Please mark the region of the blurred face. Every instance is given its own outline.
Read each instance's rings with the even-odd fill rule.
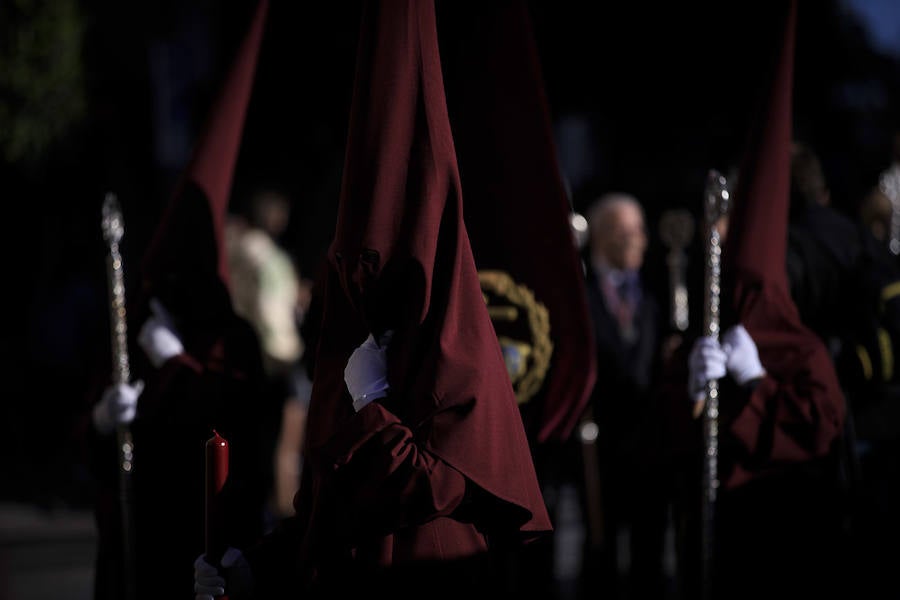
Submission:
[[[613,268],[621,270],[636,270],[641,268],[647,244],[647,239],[644,220],[640,208],[632,204],[626,203],[617,203],[609,206],[599,218],[592,233],[595,241],[595,252]]]
[[[281,235],[286,229],[289,223],[290,215],[290,205],[287,199],[280,195],[273,193],[268,193],[261,196],[256,199],[255,213],[256,224],[275,237]]]

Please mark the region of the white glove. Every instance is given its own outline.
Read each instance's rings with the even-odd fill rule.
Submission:
[[[357,412],[372,401],[386,396],[390,386],[386,379],[387,365],[386,350],[393,332],[389,331],[382,336],[380,346],[375,340],[372,334],[352,353],[344,370],[344,379],[353,401],[353,407]]]
[[[753,339],[742,325],[738,324],[726,331],[722,338],[722,347],[728,356],[727,363],[727,370],[740,386],[747,382],[764,376],[766,372],[760,361],[757,347]]]
[[[184,352],[184,348],[175,328],[171,316],[156,298],[150,300],[151,315],[144,324],[137,339],[150,360],[155,367],[160,367],[169,359]]]
[[[207,561],[205,553],[198,556],[194,563],[194,582],[195,600],[213,600],[228,593],[229,597],[235,600],[252,598],[252,576],[249,564],[241,551],[230,546],[225,552],[221,560],[221,565],[224,571],[224,575],[214,566]]]
[[[694,343],[688,359],[689,371],[688,389],[691,400],[696,402],[705,399],[705,386],[708,381],[720,379],[726,375],[727,355],[716,339],[708,336],[698,337]]]
[[[138,399],[143,389],[144,385],[142,381],[138,381],[134,384],[122,383],[111,385],[103,392],[101,399],[94,407],[92,413],[93,423],[98,432],[104,435],[110,434],[118,424],[127,424],[134,420],[137,406]]]

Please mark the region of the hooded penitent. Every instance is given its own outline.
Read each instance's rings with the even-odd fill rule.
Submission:
[[[144,384],[131,429],[134,441],[133,498],[137,599],[177,596],[181,587],[189,593],[193,561],[204,548],[204,445],[216,429],[230,444],[228,479],[220,496],[223,519],[209,529],[229,545],[243,547],[262,535],[266,489],[259,465],[259,409],[257,401],[263,376],[258,341],[249,325],[235,317],[231,310],[221,247],[221,233],[268,6],[267,0],[261,1],[194,155],[174,193],[145,258],[141,277],[145,287],[138,292],[129,316],[136,326],[128,330],[140,341],[148,301],[156,296],[176,320],[175,331],[184,348],[167,355],[161,365],[147,362],[148,352],[136,351],[132,376]],[[127,598],[121,589],[107,587],[108,571],[115,575],[122,552],[115,540],[120,528],[111,500],[120,494],[119,481],[108,473],[98,494],[98,549],[97,598]],[[108,461],[104,445],[109,440],[98,440],[97,461]]]
[[[433,2],[417,0],[395,0],[365,4],[337,225],[331,248],[307,430],[307,465],[296,503],[310,560],[324,560],[323,545],[335,545],[336,532],[350,526],[352,514],[334,514],[339,495],[331,495],[334,473],[354,471],[354,456],[391,432],[408,436],[417,456],[435,457],[441,469],[451,468],[475,486],[465,519],[513,537],[528,537],[550,529],[516,400],[482,295],[462,212],[462,193],[446,105]],[[389,329],[394,332],[388,350],[389,396],[355,414],[342,376],[351,352],[372,332],[377,337]],[[425,523],[405,514],[402,527],[376,521],[357,524],[370,534],[357,557],[378,547],[372,562],[384,565],[415,559],[422,542],[445,556],[466,551],[457,539],[429,540],[416,533]],[[385,509],[414,511],[418,499],[441,493],[433,489],[400,491]],[[371,477],[374,485],[393,487],[373,473],[358,472],[354,482]],[[346,441],[356,436],[362,439],[349,452]],[[388,466],[369,465],[379,473]]]
[[[596,376],[595,353],[582,267],[571,232],[569,202],[559,169],[540,64],[527,2],[482,3],[471,15],[473,3],[463,3],[461,23],[452,23],[459,32],[451,62],[448,98],[462,181],[465,220],[483,288],[530,439],[540,442],[568,439],[586,408]]]
[[[178,317],[191,319],[213,317],[231,308],[228,293],[229,277],[227,259],[224,247],[224,232],[234,172],[240,148],[247,110],[250,100],[268,12],[268,0],[260,0],[250,27],[236,55],[227,79],[219,94],[188,166],[182,174],[146,252],[142,263],[142,295],[145,301],[154,296],[159,297],[167,308]]]
[[[816,334],[805,326],[791,297],[786,268],[792,134],[792,99],[796,5],[794,1],[785,3],[768,100],[762,113],[763,121],[754,124],[741,169],[723,257],[723,327],[735,322],[742,323],[756,343],[767,375],[756,388],[747,403],[730,411],[730,430],[740,446],[740,455],[725,485],[737,485],[767,470],[828,455],[841,434],[845,412],[844,399],[828,352]],[[723,412],[728,413],[730,408],[723,404]]]

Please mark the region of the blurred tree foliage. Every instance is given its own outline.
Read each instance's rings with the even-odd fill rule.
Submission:
[[[84,34],[84,23],[76,0],[6,0],[0,4],[0,154],[9,163],[30,163],[40,158],[54,142],[66,134],[71,127],[85,116],[86,106],[82,46]]]

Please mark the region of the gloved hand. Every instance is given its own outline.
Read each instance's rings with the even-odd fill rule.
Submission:
[[[118,424],[126,424],[131,422],[135,417],[138,399],[143,389],[144,385],[142,381],[138,381],[133,384],[123,383],[113,384],[106,388],[99,401],[92,410],[92,420],[97,431],[104,435],[110,434]]]
[[[352,353],[344,370],[344,379],[353,400],[353,407],[357,412],[372,401],[386,396],[390,386],[386,378],[387,366],[386,350],[393,332],[388,330],[381,338],[380,344],[376,342],[372,334]]]
[[[137,340],[155,367],[160,367],[170,358],[184,352],[184,348],[175,328],[173,320],[167,311],[156,298],[150,300],[151,315],[144,324],[138,336]]]
[[[722,347],[728,356],[727,363],[727,370],[740,386],[750,381],[764,376],[766,372],[760,361],[757,347],[753,339],[742,325],[738,324],[732,327],[722,335]]]
[[[223,555],[221,564],[224,574],[207,561],[205,553],[198,556],[194,563],[194,582],[195,600],[213,600],[227,592],[231,600],[245,600],[253,597],[253,582],[249,564],[241,551],[230,546]]]
[[[708,336],[698,337],[694,343],[688,359],[689,373],[688,389],[691,399],[696,402],[705,399],[705,386],[708,381],[723,378],[726,374],[727,355],[716,339]]]

